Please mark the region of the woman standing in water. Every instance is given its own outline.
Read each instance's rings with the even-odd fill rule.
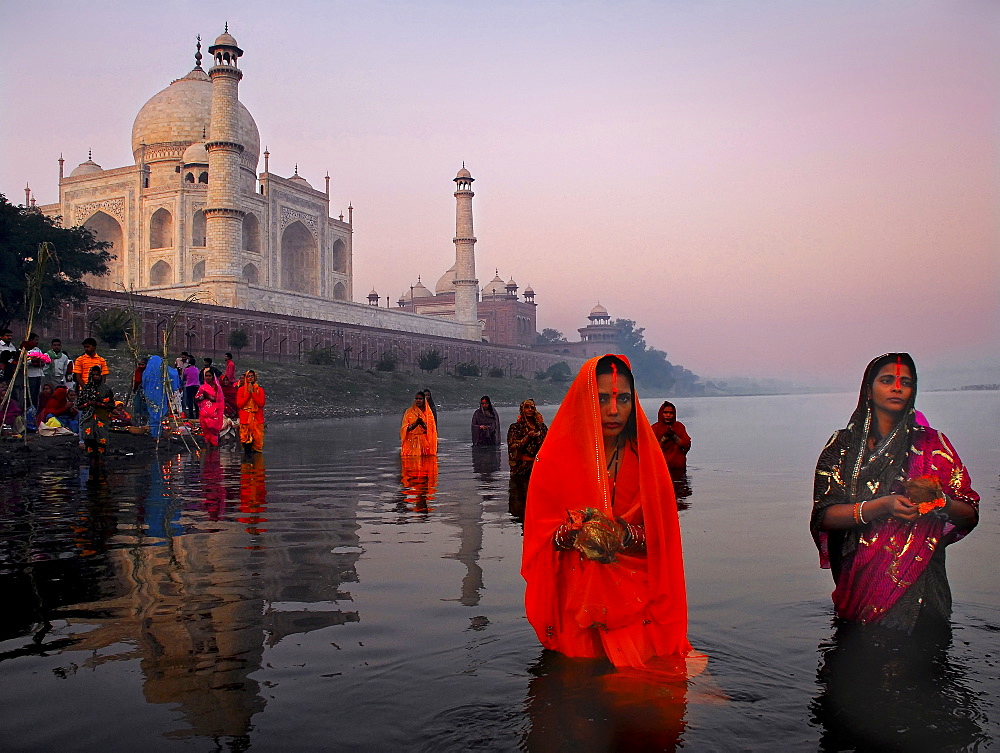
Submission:
[[[951,595],[945,568],[945,547],[964,537],[978,522],[979,495],[971,489],[969,475],[946,435],[914,421],[917,381],[915,365],[908,353],[889,353],[873,360],[865,371],[857,406],[846,428],[836,432],[822,451],[816,468],[811,530],[819,552],[821,567],[831,569],[836,586],[832,596],[838,617],[850,621],[876,624],[910,633],[920,624],[947,628],[951,612]]]
[[[265,390],[258,384],[256,372],[249,369],[240,380],[237,392],[237,405],[239,412],[239,427],[240,441],[246,453],[257,452],[262,452],[264,437],[264,415],[263,410],[266,400]]]
[[[498,414],[492,405],[490,398],[484,395],[480,401],[480,408],[475,411],[472,420],[471,428],[472,434],[472,442],[474,446],[500,446],[500,422]]]
[[[657,441],[634,394],[634,381],[626,358],[610,355],[588,360],[572,384],[537,457],[528,491],[521,572],[526,581],[526,614],[543,646],[571,657],[606,657],[618,667],[657,668],[679,676],[702,669],[706,657],[693,652],[687,638],[687,606],[678,515],[669,474]]]
[[[691,448],[692,442],[683,423],[676,420],[676,408],[673,403],[666,401],[660,407],[656,423],[652,424],[653,431],[658,440],[665,459],[670,470],[682,471],[686,469],[686,457]]]
[[[217,447],[219,443],[219,433],[222,429],[224,410],[224,397],[221,384],[220,384],[214,371],[211,367],[207,367],[202,370],[203,382],[194,398],[199,407],[199,420],[203,436],[209,446]]]
[[[413,405],[405,411],[400,428],[401,448],[401,456],[433,456],[437,454],[438,444],[437,426],[434,414],[426,403],[424,391],[416,392]]]
[[[111,411],[115,405],[114,393],[105,383],[100,365],[95,365],[90,370],[88,380],[80,390],[80,403],[82,411],[80,421],[80,437],[89,455],[103,455],[106,449],[108,438],[107,425]]]

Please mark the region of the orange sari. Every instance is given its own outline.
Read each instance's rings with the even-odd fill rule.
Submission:
[[[571,657],[607,657],[618,667],[651,668],[652,657],[664,657],[655,667],[680,675],[695,674],[704,667],[705,657],[694,652],[687,638],[687,606],[680,529],[672,483],[660,447],[638,402],[634,400],[637,440],[626,444],[616,482],[610,479],[605,456],[595,373],[598,357],[585,363],[568,392],[536,458],[528,492],[521,573],[526,581],[526,614],[543,646]],[[553,540],[556,531],[567,519],[568,511],[589,507],[645,528],[647,552],[636,556],[623,552],[609,565],[586,559],[576,549],[558,550]]]
[[[426,407],[422,410],[413,405],[405,411],[400,427],[401,449],[401,456],[437,455],[438,437],[435,418],[430,408]],[[411,430],[407,428],[420,417],[424,422],[424,426],[418,426]]]

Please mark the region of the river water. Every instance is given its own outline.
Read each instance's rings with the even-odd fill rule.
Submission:
[[[0,751],[427,750],[770,750],[986,750],[1000,747],[1000,604],[996,589],[1000,392],[922,393],[919,407],[957,446],[983,499],[980,528],[949,550],[949,572],[955,599],[952,641],[918,656],[852,644],[832,627],[829,573],[820,570],[807,527],[814,460],[831,432],[846,423],[856,396],[828,395],[688,399],[675,401],[694,442],[681,502],[692,643],[710,656],[709,669],[685,688],[614,674],[600,662],[572,661],[542,652],[524,616],[519,565],[522,529],[509,509],[507,464],[497,455],[472,453],[466,411],[442,411],[440,455],[435,465],[400,469],[396,418],[368,418],[269,426],[264,455],[250,464],[228,449],[195,457],[165,457],[91,483],[87,472],[0,483]],[[515,416],[501,409],[504,426]]]

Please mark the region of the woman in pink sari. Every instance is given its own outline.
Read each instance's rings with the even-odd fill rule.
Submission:
[[[838,617],[852,622],[876,624],[911,634],[918,625],[948,627],[951,610],[951,595],[945,568],[945,548],[962,538],[978,524],[979,495],[971,488],[968,472],[945,434],[915,421],[916,368],[909,354],[891,352],[872,361],[866,370],[857,407],[846,428],[836,432],[822,451],[816,468],[811,530],[819,552],[821,567],[831,568],[836,587],[832,595]]]
[[[222,386],[219,382],[212,368],[203,368],[202,376],[204,380],[197,393],[195,399],[199,407],[199,416],[202,433],[207,443],[211,446],[219,446],[219,433],[223,425],[224,407],[225,403]]]

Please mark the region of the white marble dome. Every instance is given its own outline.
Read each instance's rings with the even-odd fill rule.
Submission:
[[[189,145],[211,136],[210,129],[212,98],[212,85],[207,73],[196,67],[184,77],[174,81],[147,101],[136,116],[132,131],[132,148],[137,165],[141,158],[141,145],[168,147],[162,158],[178,160]],[[239,102],[239,137],[244,148],[243,163],[256,172],[260,151],[260,135],[254,119],[243,104]],[[147,152],[147,161],[155,161],[156,153]]]
[[[483,290],[481,295],[483,299],[490,297],[505,297],[507,293],[505,282],[497,274]]]
[[[203,141],[199,141],[192,144],[186,149],[182,158],[182,162],[186,165],[208,165],[208,154]]]
[[[104,169],[90,158],[87,161],[80,164],[70,173],[70,177],[75,177],[102,172]]]
[[[588,318],[609,318],[610,316],[606,308],[598,303],[591,311]]]
[[[453,264],[439,279],[435,287],[435,294],[439,295],[443,293],[454,293],[455,289],[454,282],[456,278],[456,274],[455,265]]]

